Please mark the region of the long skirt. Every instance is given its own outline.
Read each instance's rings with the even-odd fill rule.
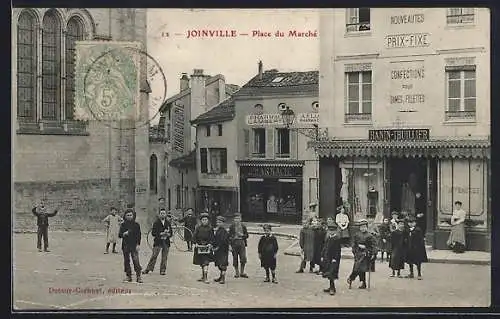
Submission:
[[[464,223],[463,223],[456,225],[452,225],[449,237],[447,241],[447,246],[451,246],[456,242],[464,246],[465,246],[465,228]]]
[[[203,266],[207,266],[212,262],[214,261],[214,257],[213,252],[212,252],[208,254],[199,254],[198,252],[198,248],[199,247],[195,248],[193,256],[193,264]]]

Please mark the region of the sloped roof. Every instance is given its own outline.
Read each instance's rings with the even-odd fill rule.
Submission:
[[[255,76],[240,89],[236,94],[239,95],[254,95],[268,93],[297,92],[319,92],[319,71],[289,72],[280,72],[277,70],[270,70],[263,73],[261,78],[258,74]]]
[[[215,122],[229,121],[233,119],[235,115],[235,109],[234,98],[230,97],[217,105],[208,111],[200,115],[190,123],[195,124]]]
[[[170,161],[168,165],[179,168],[191,168],[196,167],[196,150],[192,150],[189,154],[176,158]]]

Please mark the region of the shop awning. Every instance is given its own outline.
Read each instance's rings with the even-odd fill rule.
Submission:
[[[237,160],[236,163],[240,166],[262,166],[295,167],[300,167],[304,166],[305,162],[304,160],[289,160],[285,159],[281,160],[269,160],[262,159],[258,160]]]
[[[489,140],[440,140],[418,141],[398,141],[376,142],[365,140],[342,140],[316,141],[310,142],[310,146],[314,147],[320,157],[336,157],[340,158],[351,157],[420,157],[443,158],[490,158],[491,150],[491,144]]]

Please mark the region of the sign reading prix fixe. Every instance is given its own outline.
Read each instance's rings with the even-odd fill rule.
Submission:
[[[250,126],[281,126],[285,125],[282,115],[278,113],[266,113],[264,114],[251,114],[246,116],[246,124]],[[319,125],[319,113],[310,112],[310,113],[297,113],[293,124],[296,126]]]

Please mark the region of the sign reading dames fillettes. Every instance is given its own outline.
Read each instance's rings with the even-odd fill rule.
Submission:
[[[429,140],[429,129],[386,129],[384,130],[369,130],[369,140],[372,141],[425,141]]]

